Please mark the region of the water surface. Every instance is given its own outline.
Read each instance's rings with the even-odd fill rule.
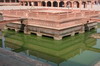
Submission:
[[[96,29],[87,32],[83,34],[76,34],[75,36],[71,37],[64,37],[63,40],[58,41],[56,40],[51,39],[53,38],[43,37],[37,37],[37,36],[33,34],[34,35],[26,35],[20,32],[21,33],[17,33],[11,30],[8,30],[4,31],[5,36],[6,40],[5,42],[6,46],[6,49],[19,53],[23,55],[25,55],[29,57],[40,61],[45,62],[52,65],[53,66],[92,66],[98,61],[100,61],[100,39],[95,39],[90,37],[91,34],[98,32],[100,32],[100,31],[99,27],[98,29],[94,30]]]

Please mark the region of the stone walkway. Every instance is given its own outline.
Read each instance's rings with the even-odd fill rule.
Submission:
[[[0,66],[51,66],[49,64],[43,63],[29,58],[25,56],[23,56],[14,52],[13,52],[0,48]]]
[[[96,66],[100,66],[100,61],[96,64],[94,65]]]

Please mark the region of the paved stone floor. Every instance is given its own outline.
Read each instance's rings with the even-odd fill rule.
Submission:
[[[100,61],[96,64],[94,65],[96,66],[100,66]]]
[[[49,64],[43,63],[29,58],[25,56],[23,56],[19,54],[13,52],[0,48],[0,66],[51,66]]]

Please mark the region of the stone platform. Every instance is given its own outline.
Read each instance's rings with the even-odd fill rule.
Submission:
[[[98,63],[93,66],[100,66],[100,60]]]
[[[19,54],[13,52],[0,48],[0,66],[51,66],[49,64],[43,63],[29,58],[25,56],[23,56]]]

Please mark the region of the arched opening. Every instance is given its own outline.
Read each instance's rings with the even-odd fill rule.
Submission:
[[[25,6],[28,6],[28,2],[27,3],[26,1]]]
[[[10,2],[10,0],[5,0],[5,2]]]
[[[21,2],[22,7],[23,6],[23,2]]]
[[[59,7],[64,7],[64,2],[62,0],[59,4]]]
[[[49,0],[47,3],[48,8],[49,7],[51,7],[51,2]]]
[[[72,8],[72,2],[68,1],[67,3],[66,1],[66,7],[70,8],[71,6]]]
[[[29,2],[29,6],[32,6],[31,2]]]
[[[96,4],[97,4],[97,1],[93,2]]]
[[[86,8],[86,2],[82,2],[83,8]]]
[[[19,2],[19,0],[16,0],[16,2]]]
[[[11,0],[11,2],[15,2],[15,0]]]
[[[53,7],[58,7],[58,4],[55,0],[53,3]]]
[[[42,6],[45,6],[46,4],[43,0],[42,2]]]
[[[80,6],[78,1],[75,1],[74,3],[74,7],[77,8],[81,7]]]
[[[38,2],[34,2],[34,6],[38,6]]]
[[[0,0],[0,2],[4,2],[4,0]]]
[[[91,3],[91,1],[87,1],[87,5],[90,5]]]

